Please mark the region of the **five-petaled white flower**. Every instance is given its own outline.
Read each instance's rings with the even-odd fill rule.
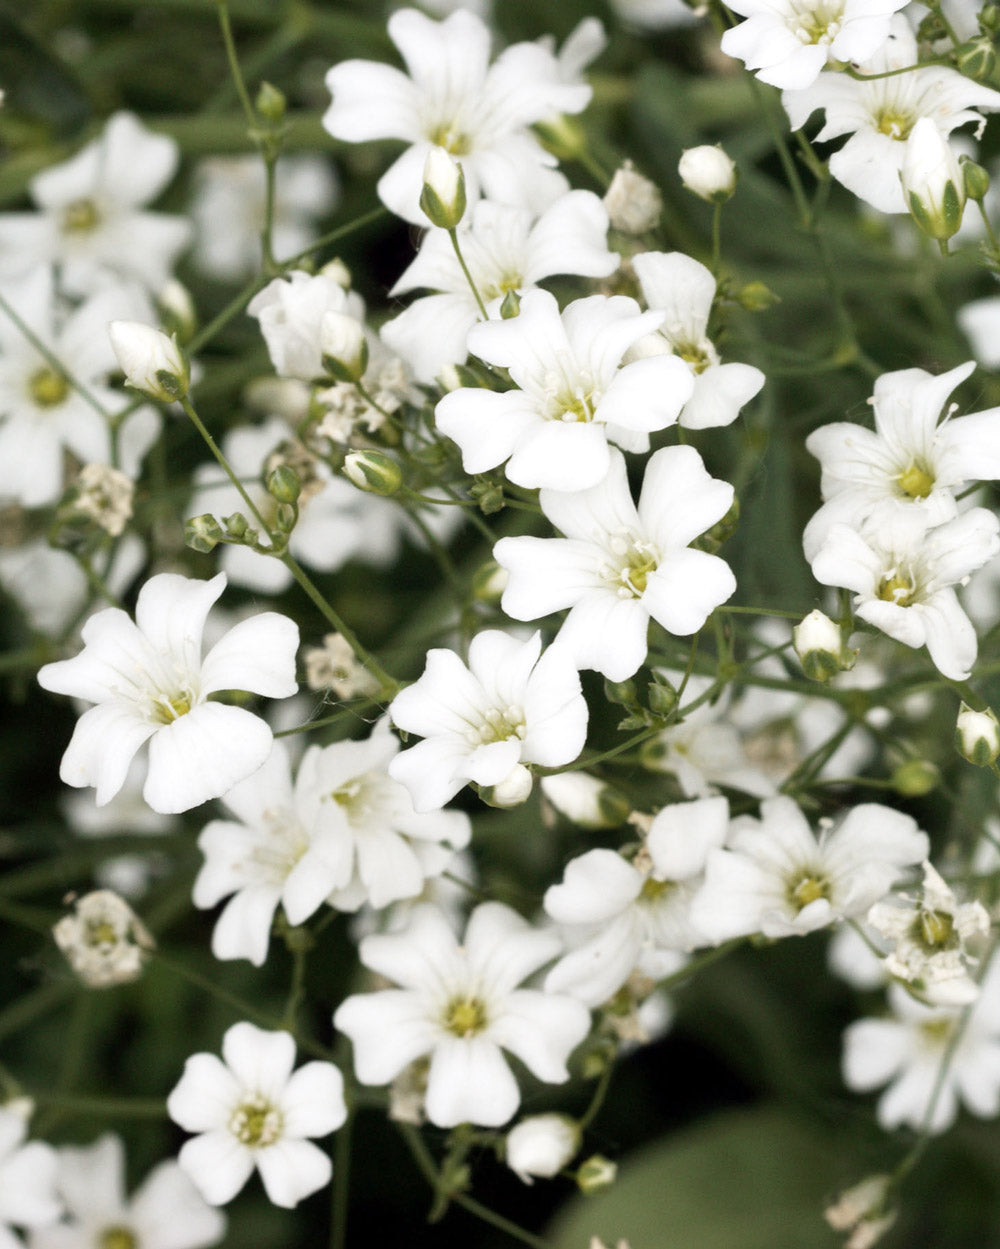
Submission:
[[[470,643],[468,667],[454,652],[443,648],[429,650],[423,676],[396,696],[389,709],[394,724],[405,732],[419,734],[426,739],[395,756],[389,764],[389,774],[408,788],[417,812],[443,807],[467,782],[514,791],[527,798],[531,779],[525,764],[553,767],[573,761],[585,743],[588,714],[577,670],[565,652],[553,646],[542,655],[539,632],[524,643],[496,629],[480,632]]]
[[[558,636],[558,645],[568,649],[578,667],[595,669],[617,682],[634,675],[647,656],[647,627],[651,618],[673,635],[687,636],[700,629],[711,612],[734,593],[737,584],[727,564],[717,556],[690,548],[688,544],[721,518],[732,504],[733,487],[708,475],[698,453],[689,446],[662,448],[648,460],[638,507],[631,498],[623,454],[612,448],[609,475],[592,489],[576,492],[540,491],[542,512],[563,532],[565,538],[506,537],[495,544],[494,557],[510,576],[501,601],[505,612],[518,620],[530,620],[569,607],[569,615]]]
[[[416,909],[406,932],[365,937],[360,946],[361,963],[402,987],[349,997],[337,1010],[333,1023],[353,1040],[356,1076],[363,1084],[387,1084],[415,1060],[430,1055],[426,1097],[427,1118],[439,1127],[452,1127],[464,1122],[496,1127],[508,1122],[520,1102],[519,1086],[501,1051],[508,1050],[540,1080],[557,1084],[569,1078],[565,1061],[590,1030],[590,1012],[575,999],[516,987],[560,951],[560,938],[551,930],[534,930],[509,907],[489,901],[473,911],[461,945],[441,911],[427,905]]]
[[[445,395],[436,408],[437,427],[460,445],[465,470],[477,474],[507,461],[504,472],[517,485],[567,491],[585,490],[601,481],[610,467],[609,440],[630,451],[648,451],[650,433],[672,425],[693,392],[693,378],[682,359],[664,354],[619,366],[631,345],[660,326],[664,314],[653,311],[642,313],[634,300],[624,296],[592,296],[572,302],[561,314],[554,296],[540,288],[525,293],[517,318],[477,324],[468,335],[469,350],[487,362],[507,368],[517,387],[500,393],[480,388],[462,388]]]
[[[131,761],[143,744],[149,740],[149,768],[142,795],[150,806],[161,813],[181,812],[222,794],[263,764],[272,746],[272,731],[261,718],[241,707],[208,700],[213,693],[241,689],[272,698],[287,698],[296,692],[295,663],[299,629],[290,619],[273,612],[260,613],[233,626],[202,659],[202,636],[208,612],[225,588],[225,573],[204,582],[165,572],[148,580],[138,594],[135,623],[118,607],[98,612],[83,625],[84,650],[74,658],[45,665],[37,675],[42,688],[97,704],[83,713],[61,762],[60,777],[75,787],[95,786],[98,806],[108,802],[122,787]]]
[[[289,1032],[261,1030],[247,1021],[233,1025],[222,1038],[223,1061],[213,1054],[200,1052],[188,1058],[181,1079],[167,1100],[168,1113],[184,1130],[200,1134],[183,1145],[177,1161],[211,1205],[225,1204],[239,1192],[256,1167],[268,1197],[276,1206],[291,1207],[329,1182],[332,1172],[330,1158],[307,1138],[325,1136],[342,1125],[346,1118],[342,1074],[331,1062],[313,1061],[294,1071],[296,1045]]]

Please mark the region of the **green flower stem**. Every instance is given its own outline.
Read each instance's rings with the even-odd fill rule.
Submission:
[[[81,988],[73,1002],[69,1020],[61,1036],[61,1055],[53,1090],[54,1098],[70,1097],[83,1068],[85,1057],[91,1045],[96,1002],[93,993],[85,988]],[[50,1103],[32,1125],[34,1130],[39,1136],[50,1135],[56,1125],[66,1114],[66,1108]]]
[[[981,199],[976,201],[978,209],[984,224],[991,246],[995,252],[1000,252],[1000,242],[992,225],[985,207],[984,201]]]
[[[349,1208],[351,1151],[353,1120],[353,1107],[350,1107],[345,1121],[337,1131],[335,1136],[333,1156],[333,1181],[331,1191],[331,1218],[330,1249],[346,1249]]]
[[[266,537],[273,542],[274,538],[267,523],[245,488],[241,480],[236,474],[188,398],[185,396],[177,400],[202,437],[211,452],[243,500],[252,516],[256,519]]]
[[[706,967],[722,959],[739,947],[746,944],[747,938],[741,936],[729,940],[693,958],[684,966],[668,976],[658,981],[656,987],[660,990],[669,990],[686,981]]]
[[[861,72],[848,65],[841,66],[840,72],[858,81],[867,82],[881,79],[890,78],[910,73],[928,66],[939,65],[951,65],[951,59],[945,55],[940,57],[931,57],[914,64],[890,70],[872,73]],[[954,37],[949,28],[949,37]],[[928,7],[934,7],[932,3]],[[943,14],[939,14],[943,19]]]
[[[453,227],[447,231],[460,266],[477,304],[480,315],[482,321],[488,321],[489,318],[482,298],[465,260],[458,240],[457,229]]]
[[[79,885],[79,875],[106,859],[117,854],[150,850],[176,851],[186,849],[194,853],[190,838],[179,835],[145,835],[136,833],[100,838],[88,843],[59,850],[58,854],[7,872],[0,880],[0,897],[17,897],[52,888],[65,891]]]
[[[718,278],[721,260],[721,226],[723,202],[715,202],[713,206],[712,225],[712,247],[710,268],[713,275]]]
[[[59,1006],[79,989],[76,983],[67,979],[43,984],[29,991],[0,1011],[0,1040],[20,1031]]]
[[[578,1127],[581,1133],[585,1131],[590,1124],[596,1117],[599,1112],[608,1092],[615,1064],[609,1060],[600,1076],[588,1106],[578,1121]]]
[[[253,130],[257,125],[256,113],[249,96],[239,63],[231,26],[227,0],[217,0],[217,13],[233,84],[249,128]]]

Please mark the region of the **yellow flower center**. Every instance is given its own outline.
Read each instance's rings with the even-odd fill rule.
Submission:
[[[66,379],[62,374],[51,368],[45,367],[33,374],[29,383],[29,392],[34,403],[40,407],[53,407],[62,403],[66,398],[69,392],[69,385]]]
[[[951,1037],[955,1024],[955,1020],[948,1018],[941,1018],[924,1021],[920,1026],[920,1030],[928,1042],[935,1047],[943,1046]]]
[[[914,119],[909,113],[905,113],[891,107],[881,108],[874,116],[872,121],[879,132],[891,138],[902,141],[907,138],[912,128]]]
[[[134,1232],[126,1227],[118,1225],[105,1228],[98,1234],[98,1249],[138,1249],[139,1241]]]
[[[640,901],[651,902],[658,901],[674,887],[674,882],[667,880],[659,880],[649,876],[644,882],[639,897]]]
[[[482,1001],[476,998],[458,998],[451,1001],[446,1008],[443,1020],[444,1027],[459,1037],[471,1037],[484,1030],[487,1023],[486,1007]]]
[[[466,154],[471,150],[471,140],[468,136],[456,128],[456,123],[452,121],[439,124],[428,135],[430,142],[443,148],[455,157]]]
[[[240,1104],[234,1112],[229,1123],[229,1128],[241,1143],[253,1147],[263,1147],[273,1144],[282,1135],[283,1121],[280,1112],[260,1094],[253,1094]]]
[[[114,945],[119,941],[119,933],[113,924],[107,920],[98,920],[86,924],[85,941],[91,947]]]
[[[701,347],[693,343],[679,343],[677,347],[677,353],[685,362],[689,364],[696,375],[700,375],[711,363],[709,356]]]
[[[946,912],[936,911],[921,911],[917,923],[917,937],[925,946],[931,949],[938,949],[946,947],[953,942],[954,932],[954,926],[953,917]]]
[[[61,225],[64,232],[81,234],[93,231],[101,221],[101,215],[98,208],[94,201],[88,198],[82,198],[72,202],[63,210],[61,218]]]
[[[895,571],[883,577],[878,589],[877,595],[879,599],[904,607],[908,607],[913,604],[916,588],[912,579],[899,572]]]
[[[794,885],[790,885],[788,893],[789,900],[801,910],[810,904],[820,899],[829,897],[830,891],[829,882],[823,878],[809,875],[804,875]]]
[[[899,487],[902,493],[911,499],[926,498],[934,488],[935,480],[933,474],[921,463],[914,461],[897,477]]]
[[[169,724],[190,712],[194,701],[194,696],[190,690],[182,690],[173,695],[161,694],[153,698],[152,714],[154,719],[163,724]]]

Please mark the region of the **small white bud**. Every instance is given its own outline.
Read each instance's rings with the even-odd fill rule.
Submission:
[[[663,205],[660,192],[656,185],[637,171],[631,161],[626,160],[614,175],[603,200],[612,228],[630,235],[640,235],[655,228],[659,220]]]
[[[837,673],[852,667],[858,653],[845,647],[841,627],[822,612],[817,609],[809,613],[793,630],[793,645],[807,677],[824,683]]]
[[[892,1225],[896,1216],[895,1211],[886,1208],[892,1182],[890,1175],[878,1174],[869,1177],[841,1193],[835,1202],[824,1211],[825,1220],[835,1231],[852,1233],[845,1249],[870,1249]]]
[[[981,711],[976,711],[963,702],[956,720],[956,748],[965,759],[977,766],[987,767],[994,763],[1000,755],[1000,723],[991,708]]]
[[[628,801],[622,793],[594,777],[578,770],[544,777],[541,781],[541,789],[546,799],[560,812],[575,824],[588,829],[600,829],[617,827],[626,821],[631,808]]]
[[[340,258],[334,258],[322,266],[319,272],[324,276],[333,280],[346,291],[351,289],[352,277],[350,270]]]
[[[564,1114],[552,1113],[533,1116],[524,1119],[508,1132],[505,1142],[505,1158],[508,1165],[525,1184],[533,1183],[533,1177],[550,1178],[558,1174],[571,1160],[579,1147],[581,1135],[577,1122]]]
[[[683,151],[678,168],[682,182],[688,190],[708,202],[719,203],[726,201],[736,190],[737,171],[733,162],[719,145],[703,145]]]
[[[111,322],[108,330],[113,350],[128,385],[161,402],[172,402],[186,395],[189,382],[189,368],[184,354],[174,339],[147,324],[121,320]]]
[[[906,141],[900,175],[906,204],[919,227],[931,237],[943,242],[953,236],[961,225],[965,203],[964,179],[956,156],[934,121],[927,116],[917,120]]]
[[[602,1155],[595,1154],[583,1162],[578,1169],[576,1175],[576,1182],[581,1192],[588,1195],[602,1190],[612,1185],[617,1177],[617,1166],[613,1161]]]
[[[178,337],[179,341],[186,343],[193,337],[197,326],[197,314],[193,300],[187,288],[175,278],[171,278],[161,289],[156,298],[157,309],[161,316],[164,327]]]
[[[450,230],[456,227],[461,220],[466,208],[466,194],[464,173],[460,164],[456,162],[445,148],[436,145],[428,153],[423,174],[423,188],[420,198],[420,207],[434,226]]]
[[[382,496],[393,495],[402,485],[402,473],[398,463],[389,456],[376,450],[349,452],[345,458],[343,472],[354,485],[361,490]]]
[[[323,364],[330,375],[339,381],[355,383],[361,380],[368,365],[368,346],[362,324],[355,318],[339,312],[326,311],[321,318],[319,342]]]
[[[480,792],[484,800],[494,807],[507,808],[519,805],[526,801],[530,795],[533,787],[533,776],[529,769],[519,762],[504,779],[494,786],[489,788],[484,787]]]

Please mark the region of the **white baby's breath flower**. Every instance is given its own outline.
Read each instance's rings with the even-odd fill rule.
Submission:
[[[558,1174],[572,1159],[580,1146],[581,1132],[578,1123],[566,1115],[552,1113],[527,1117],[521,1120],[507,1133],[504,1143],[504,1154],[507,1164],[525,1184],[531,1184],[535,1177],[550,1178]]]
[[[109,465],[89,464],[82,467],[74,484],[76,491],[72,506],[74,512],[88,517],[103,530],[114,537],[121,535],[132,514],[134,487],[132,480],[123,473]]]
[[[81,980],[90,987],[103,988],[132,981],[141,975],[144,962],[155,945],[152,936],[125,900],[111,890],[98,890],[87,894],[77,901],[73,912],[63,917],[53,928],[54,939]]]
[[[63,1209],[55,1187],[57,1167],[57,1153],[48,1144],[38,1141],[23,1143],[32,1106],[24,1098],[0,1106],[0,1243],[7,1249],[20,1249],[23,1243],[12,1227],[34,1230],[53,1225]]]
[[[654,228],[659,220],[663,205],[662,195],[655,184],[637,171],[631,161],[627,160],[615,172],[603,200],[612,228],[631,235],[640,235]]]
[[[378,692],[379,683],[359,662],[350,644],[338,632],[324,635],[323,646],[306,649],[303,656],[306,668],[306,682],[309,688],[316,691],[330,689],[338,699],[346,700],[363,696],[370,696]]]
[[[188,1057],[181,1080],[169,1095],[167,1106],[170,1117],[188,1132],[200,1133],[183,1145],[177,1162],[211,1205],[226,1204],[240,1191],[255,1168],[259,1171],[268,1197],[276,1206],[291,1207],[329,1182],[332,1172],[329,1156],[307,1138],[324,1136],[340,1127],[346,1117],[340,1070],[329,1062],[310,1062],[293,1072],[296,1050],[290,1033],[263,1031],[247,1021],[233,1025],[222,1038],[223,1061],[208,1052]]]

